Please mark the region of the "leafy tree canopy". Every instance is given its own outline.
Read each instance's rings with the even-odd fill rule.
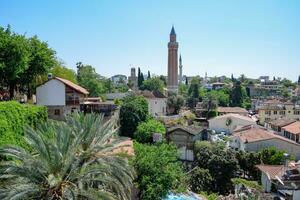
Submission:
[[[58,77],[66,79],[74,83],[77,83],[77,79],[76,72],[73,70],[68,68],[61,65],[56,65],[55,67],[50,70],[50,71],[53,75],[54,77]]]
[[[122,135],[127,136],[133,138],[133,135],[139,123],[146,121],[146,120],[148,116],[148,103],[146,99],[142,96],[137,96],[131,95],[124,98],[120,110],[120,126],[121,124],[120,130]]]
[[[162,80],[157,77],[152,77],[154,78],[150,78],[144,81],[143,80],[142,88],[143,90],[158,91],[163,92],[164,84]]]
[[[138,185],[140,192],[140,198],[144,200],[161,200],[167,195],[169,191],[173,190],[182,192],[186,190],[185,176],[182,168],[179,161],[177,161],[178,157],[177,148],[173,145],[164,144],[156,145],[152,145],[140,144],[136,143],[134,146],[135,152],[135,158],[133,164],[135,168],[137,173],[137,177],[136,181]]]

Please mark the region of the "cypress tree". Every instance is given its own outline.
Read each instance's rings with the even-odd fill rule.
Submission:
[[[185,85],[188,86],[188,78],[186,76]]]
[[[150,79],[151,77],[149,69],[148,71],[148,75],[147,79]]]
[[[140,87],[142,83],[141,80],[141,72],[139,66],[138,69],[138,87]]]

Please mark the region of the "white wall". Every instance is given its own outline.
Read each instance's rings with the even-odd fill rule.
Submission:
[[[271,191],[271,187],[272,183],[271,182],[266,174],[262,172],[261,177],[261,182],[265,192],[269,192]]]
[[[65,85],[61,82],[55,79],[53,79],[36,88],[36,97],[37,105],[55,106],[64,105],[66,104],[65,95]]]
[[[209,128],[216,131],[217,132],[223,132],[232,133],[234,129],[238,126],[242,126],[253,125],[257,124],[253,121],[253,122],[230,116],[227,118],[225,117],[219,118],[217,117],[209,120]],[[226,126],[226,122],[228,118],[232,119],[231,120],[231,124],[228,126]]]
[[[151,112],[152,116],[158,116],[165,115],[166,113],[166,109],[167,105],[166,101],[168,101],[164,98],[147,98],[148,104],[148,109],[150,114]]]
[[[296,159],[299,160],[300,158],[300,145],[291,143],[277,138],[272,138],[274,139],[260,141],[248,143],[245,144],[245,150],[248,151],[254,151],[256,152],[262,149],[270,147],[276,147],[276,149],[286,151],[287,153],[295,155]]]

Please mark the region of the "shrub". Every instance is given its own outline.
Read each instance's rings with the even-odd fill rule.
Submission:
[[[134,135],[134,137],[138,142],[143,143],[151,143],[152,141],[152,136],[154,133],[158,133],[165,134],[165,130],[166,132],[164,125],[160,122],[154,119],[150,119],[149,121],[143,122],[138,125],[137,130]]]
[[[18,145],[25,148],[29,147],[25,143],[23,138],[24,132],[24,128],[27,124],[32,127],[36,127],[39,122],[46,121],[47,117],[47,110],[45,107],[32,105],[21,104],[17,102],[13,101],[7,102],[1,102],[0,105],[0,145],[9,144]]]

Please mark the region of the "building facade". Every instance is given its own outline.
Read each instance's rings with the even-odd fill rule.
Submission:
[[[271,120],[275,120],[278,119],[283,118],[300,121],[300,106],[293,103],[281,103],[279,104],[271,104],[263,106],[262,107],[258,109],[259,119],[259,123],[262,125]]]
[[[168,44],[168,75],[167,86],[169,91],[177,92],[178,90],[178,44],[176,40],[176,35],[174,27],[172,27],[170,35],[170,40]]]
[[[68,80],[57,77],[50,79],[43,84],[37,87],[36,92],[36,97],[37,105],[45,105],[48,109],[48,115],[50,119],[63,120],[65,115],[75,111],[80,111],[80,104],[89,93],[86,89],[80,86],[75,84]]]

